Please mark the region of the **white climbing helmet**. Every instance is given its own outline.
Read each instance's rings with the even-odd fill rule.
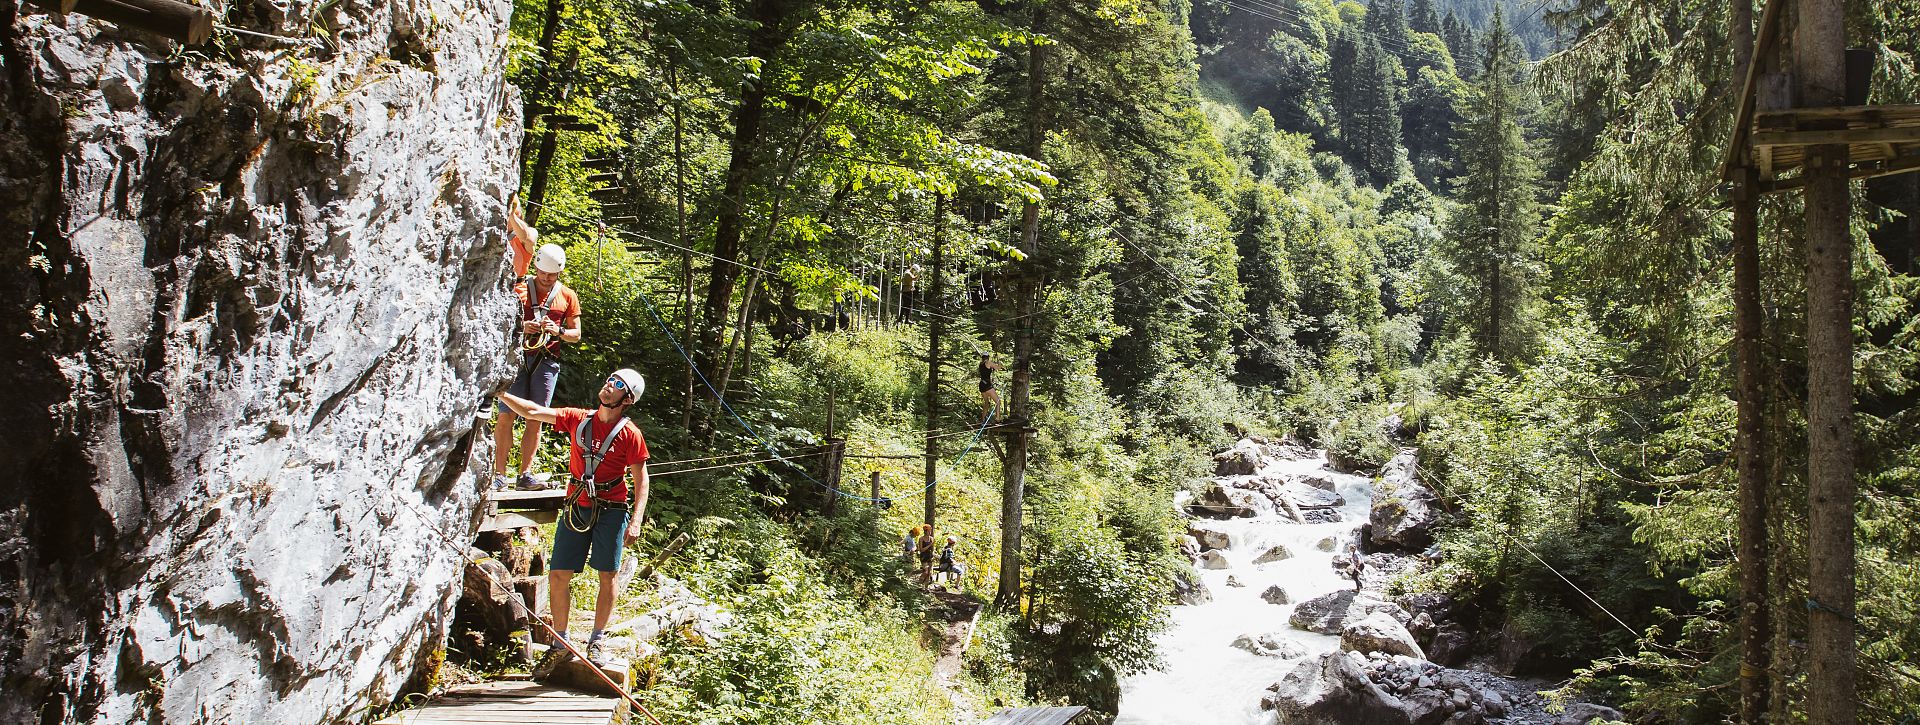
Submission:
[[[535,268],[542,272],[549,273],[560,273],[566,265],[566,255],[564,249],[558,245],[549,243],[541,246],[538,250],[534,262]]]
[[[630,368],[623,368],[616,371],[609,376],[609,381],[619,381],[625,388],[631,399],[636,400],[644,393],[645,387],[644,377],[636,371]]]

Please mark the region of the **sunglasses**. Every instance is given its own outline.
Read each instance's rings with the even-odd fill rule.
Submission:
[[[628,387],[624,380],[616,377],[611,377],[606,382],[617,390],[626,391]]]

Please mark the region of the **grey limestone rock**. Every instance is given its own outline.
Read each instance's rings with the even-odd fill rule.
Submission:
[[[1331,635],[1340,635],[1348,620],[1356,620],[1377,612],[1384,613],[1403,626],[1411,619],[1399,606],[1365,595],[1358,595],[1350,590],[1341,590],[1305,601],[1297,605],[1288,622],[1295,628]]]
[[[1244,634],[1234,640],[1230,646],[1247,651],[1255,655],[1280,659],[1293,659],[1307,656],[1309,652],[1305,645],[1286,637],[1280,633],[1263,633],[1261,634]]]
[[[459,553],[439,538],[470,539],[479,487],[468,466],[490,443],[473,416],[484,395],[511,377],[504,200],[517,185],[520,101],[503,79],[509,0],[341,0],[328,8],[332,48],[293,60],[286,45],[234,37],[221,52],[179,53],[164,39],[79,16],[8,12],[0,46],[0,224],[11,243],[0,248],[0,371],[5,369],[7,452],[0,460],[0,657],[0,723],[340,722],[393,697],[441,643],[464,572]],[[227,16],[254,31],[306,36],[315,0],[296,0]]]
[[[1383,467],[1375,486],[1375,493],[1369,519],[1369,539],[1373,546],[1413,552],[1423,551],[1433,543],[1433,528],[1439,517],[1438,501],[1433,491],[1418,479],[1417,450],[1409,448],[1399,452]]]
[[[1357,620],[1347,622],[1341,631],[1341,649],[1365,654],[1376,653],[1406,656],[1425,660],[1425,655],[1406,628],[1383,612],[1375,612]]]

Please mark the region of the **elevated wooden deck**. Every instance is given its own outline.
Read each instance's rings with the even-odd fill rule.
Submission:
[[[508,490],[486,492],[484,502],[485,512],[480,529],[481,533],[542,525],[556,521],[564,500],[564,490],[556,488],[541,490]]]
[[[618,725],[624,723],[628,708],[624,700],[587,694],[528,681],[497,681],[457,687],[432,703],[378,720],[374,725],[504,725],[512,722],[530,725]]]
[[[1084,706],[1069,706],[1067,707],[1034,707],[1003,710],[982,723],[981,725],[1068,725],[1082,721],[1089,711]]]

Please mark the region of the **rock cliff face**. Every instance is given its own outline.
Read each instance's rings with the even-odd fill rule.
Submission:
[[[504,351],[512,298],[504,292],[504,199],[517,182],[518,101],[502,80],[508,0],[258,0],[225,4],[223,24],[298,37],[329,30],[325,47],[301,47],[238,35],[185,51],[156,36],[87,19],[37,14],[0,0],[0,432],[0,722],[333,722],[392,696],[439,644],[461,568],[436,529],[461,539],[472,529],[477,485],[466,464],[486,454],[472,412],[488,389],[512,374]]]

